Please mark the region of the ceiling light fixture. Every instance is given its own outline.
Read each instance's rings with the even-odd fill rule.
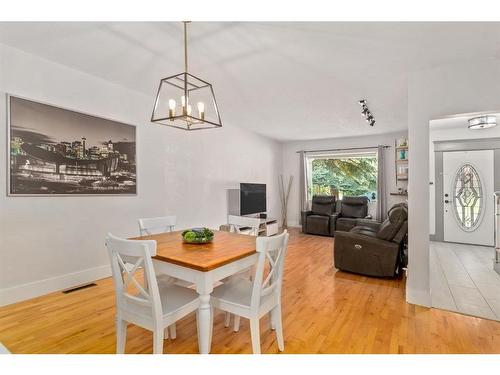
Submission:
[[[494,127],[497,125],[497,121],[496,116],[490,115],[483,115],[485,116],[480,116],[469,119],[468,122],[469,123],[468,128],[472,130],[480,130]]]
[[[185,130],[197,130],[221,127],[222,124],[214,92],[211,84],[189,73],[188,72],[187,33],[187,25],[190,21],[184,21],[184,72],[162,79],[159,86],[151,119],[152,122],[161,124]]]
[[[368,108],[366,99],[363,99],[358,101],[362,108],[362,112],[361,113],[363,117],[365,117],[366,120],[370,126],[374,126],[374,125],[376,122],[373,115],[371,113]]]

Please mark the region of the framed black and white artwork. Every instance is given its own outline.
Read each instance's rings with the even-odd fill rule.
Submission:
[[[131,125],[17,97],[8,94],[8,196],[67,195],[134,195],[137,191],[136,166],[136,127]]]

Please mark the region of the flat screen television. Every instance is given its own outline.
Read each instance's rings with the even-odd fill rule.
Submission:
[[[266,184],[246,183],[240,183],[240,215],[246,215],[253,214],[262,213],[266,212]]]

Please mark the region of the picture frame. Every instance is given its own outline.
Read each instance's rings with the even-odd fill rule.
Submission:
[[[137,196],[137,137],[136,126],[86,113],[10,94],[7,94],[7,196]]]

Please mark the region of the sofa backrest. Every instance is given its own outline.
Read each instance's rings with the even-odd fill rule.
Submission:
[[[323,215],[327,216],[332,214],[335,212],[336,202],[336,196],[330,196],[314,195],[312,199],[312,203],[311,210],[315,215]]]
[[[358,197],[343,197],[341,205],[341,216],[351,218],[365,218],[368,213],[368,198],[364,196],[360,196]]]
[[[396,204],[389,210],[387,219],[381,224],[377,233],[377,238],[384,240],[390,241],[401,242],[401,241],[406,233],[407,229],[408,212],[406,204],[402,203],[403,204]]]

